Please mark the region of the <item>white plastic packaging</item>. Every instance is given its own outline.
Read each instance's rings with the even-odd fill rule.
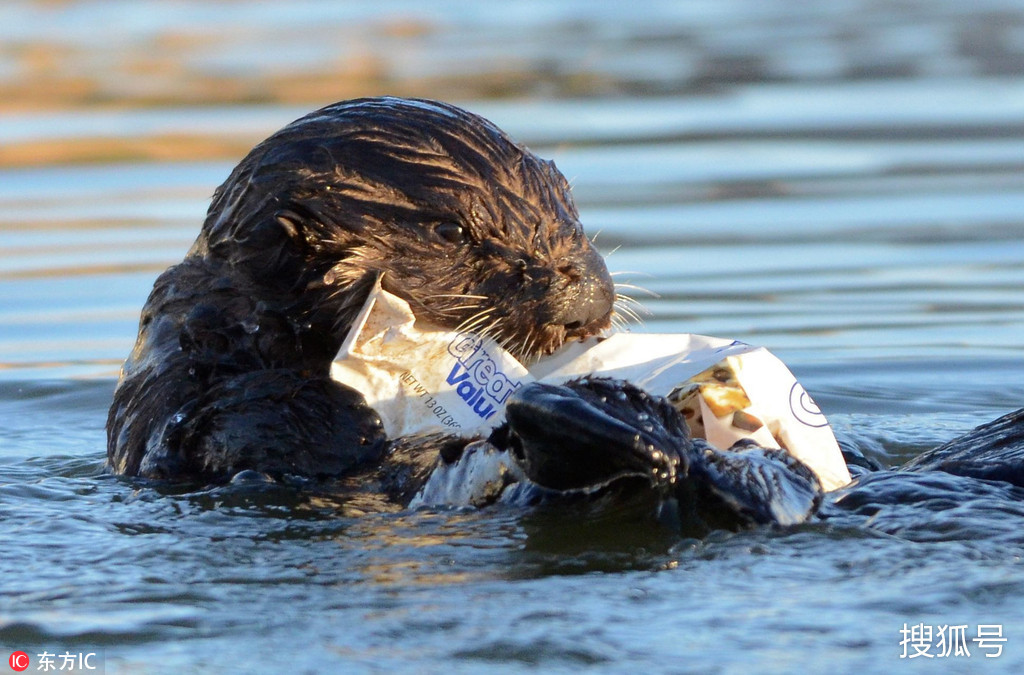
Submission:
[[[512,393],[529,382],[540,381],[556,384],[589,374],[627,380],[653,394],[665,396],[682,411],[693,434],[724,450],[740,439],[750,438],[763,447],[782,448],[812,468],[826,491],[848,484],[850,475],[827,420],[785,365],[766,350],[736,341],[690,334],[654,334],[620,333],[573,343],[527,367],[493,341],[468,332],[456,333],[417,322],[407,303],[377,285],[357,318],[332,367],[332,377],[362,392],[368,403],[379,413],[389,437],[440,430],[462,435],[484,434],[504,421],[503,407]]]

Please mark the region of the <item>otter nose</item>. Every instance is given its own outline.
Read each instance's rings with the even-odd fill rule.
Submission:
[[[612,302],[609,298],[595,295],[588,295],[575,305],[571,310],[566,312],[559,322],[563,326],[570,331],[579,329],[601,320],[611,312]]]
[[[615,297],[614,285],[603,261],[594,250],[588,255],[577,261],[563,261],[557,268],[560,276],[567,286],[564,299],[552,323],[560,325],[571,331],[607,321],[612,311]]]

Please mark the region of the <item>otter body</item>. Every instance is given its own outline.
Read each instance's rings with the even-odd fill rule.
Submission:
[[[137,343],[124,366],[108,417],[108,463],[116,473],[157,478],[225,479],[243,470],[310,476],[335,476],[380,460],[388,445],[378,418],[359,393],[329,379],[329,366],[375,280],[410,304],[416,316],[450,329],[470,329],[493,337],[524,361],[554,350],[568,340],[588,337],[609,326],[615,294],[607,268],[583,232],[565,180],[552,163],[539,159],[487,121],[451,105],[429,101],[382,98],[341,102],[302,117],[254,148],[216,192],[200,234],[183,262],[161,274],[142,312]]]
[[[566,182],[553,164],[541,160],[480,117],[438,102],[384,98],[338,103],[299,119],[254,148],[216,192],[201,232],[184,260],[160,276],[142,312],[137,343],[123,367],[107,423],[109,465],[116,473],[162,479],[224,480],[254,472],[319,478],[348,495],[364,495],[369,508],[414,503],[477,504],[639,498],[688,532],[766,524],[793,524],[820,517],[842,523],[865,514],[878,524],[880,504],[992,495],[1024,501],[1024,411],[1018,411],[925,454],[901,470],[864,474],[849,487],[825,495],[811,470],[783,452],[745,445],[723,452],[689,436],[681,416],[669,403],[623,382],[591,378],[559,387],[530,384],[511,398],[505,422],[486,440],[449,437],[386,439],[379,418],[359,393],[329,378],[331,363],[375,281],[409,303],[415,315],[445,328],[487,334],[527,363],[571,340],[592,336],[609,326],[616,295],[608,271],[581,228]]]

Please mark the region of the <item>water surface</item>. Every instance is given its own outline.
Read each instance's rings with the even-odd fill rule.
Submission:
[[[715,534],[698,542],[612,514],[594,522],[576,515],[508,510],[408,512],[351,519],[332,502],[285,488],[166,488],[105,474],[105,415],[120,363],[131,348],[141,307],[157,273],[181,258],[195,236],[213,190],[252,143],[314,107],[348,96],[391,92],[449,98],[489,117],[560,167],[572,182],[584,222],[615,271],[652,293],[636,295],[651,312],[635,330],[703,333],[763,344],[787,362],[832,420],[841,442],[891,466],[1024,402],[1024,79],[1024,6],[1018,2],[652,2],[647,11],[583,2],[516,4],[504,15],[455,3],[265,3],[12,2],[0,13],[0,362],[0,646],[29,652],[102,650],[108,672],[259,671],[542,671],[763,672],[1019,671],[1024,665],[1024,516],[1013,505],[985,503],[944,511],[918,530],[894,533],[866,523]],[[901,660],[901,627],[1000,624],[1007,641],[1000,657]]]

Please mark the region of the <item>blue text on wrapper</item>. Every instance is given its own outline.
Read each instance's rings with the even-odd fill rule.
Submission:
[[[484,346],[484,340],[475,334],[463,332],[457,335],[448,345],[448,351],[456,360],[446,380],[448,384],[455,386],[457,395],[467,403],[476,415],[485,420],[491,418],[504,405],[508,398],[521,384],[501,371],[498,364],[488,353]]]

